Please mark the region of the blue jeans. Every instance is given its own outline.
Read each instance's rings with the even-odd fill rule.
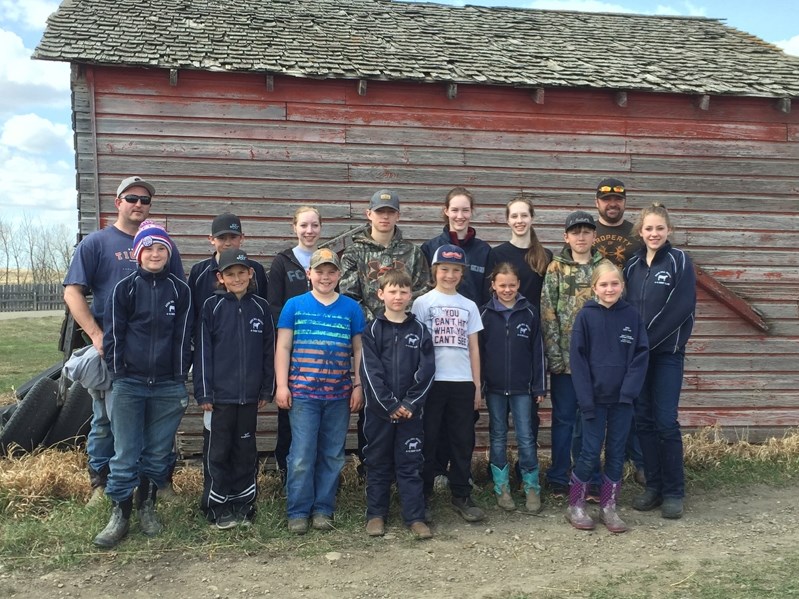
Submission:
[[[332,516],[334,512],[339,476],[345,461],[345,445],[350,416],[349,402],[345,400],[324,400],[295,398],[289,411],[292,439],[287,462],[287,514],[289,519],[306,518],[313,514]]]
[[[526,394],[512,395],[505,395],[494,393],[488,393],[486,399],[489,416],[490,450],[489,457],[490,463],[501,469],[507,465],[508,414],[512,412],[517,444],[519,465],[522,472],[531,472],[538,467],[535,438],[533,432],[533,425],[534,411],[537,412],[537,406],[531,396]]]
[[[107,478],[109,463],[114,454],[114,441],[111,429],[106,400],[110,397],[111,391],[104,392],[93,389],[87,390],[92,398],[92,410],[93,414],[89,433],[87,439],[87,445],[88,465],[90,469],[92,481],[92,486],[105,486]]]
[[[110,461],[110,472],[105,493],[114,501],[122,501],[130,497],[139,483],[140,477],[146,477],[159,488],[165,487],[169,473],[174,438],[188,403],[188,393],[184,383],[172,381],[149,384],[128,378],[114,380],[112,391],[113,401],[110,413],[111,427],[114,437],[114,454]]]
[[[680,425],[678,419],[678,407],[683,378],[684,354],[650,353],[647,373],[643,389],[636,404],[635,411],[636,425],[643,455],[647,486],[665,497],[684,498],[683,446]]]
[[[628,436],[626,444],[626,459],[632,462],[637,470],[643,468],[643,458],[635,426],[635,420],[633,419]],[[578,416],[575,428],[573,448],[573,455],[579,455],[582,442],[582,419]],[[599,469],[597,470],[588,482],[593,485],[601,485],[601,475]]]
[[[631,404],[615,403],[617,404],[599,404],[595,406],[594,418],[588,419],[581,412],[582,430],[582,441],[580,453],[575,466],[574,474],[581,481],[587,482],[600,467],[600,461],[603,444],[605,449],[604,475],[610,480],[616,482],[621,481],[625,459],[627,439],[629,435],[633,414],[633,408]]]
[[[574,434],[578,408],[576,394],[570,374],[553,374],[551,376],[551,396],[552,410],[551,443],[552,460],[551,465],[546,474],[550,483],[565,486],[569,485],[569,474],[572,464],[572,454],[575,460],[580,447],[574,447]]]

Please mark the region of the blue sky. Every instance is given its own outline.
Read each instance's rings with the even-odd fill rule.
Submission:
[[[0,205],[0,219],[7,222],[28,218],[45,224],[63,223],[77,229],[75,178],[70,105],[69,68],[67,64],[31,60],[30,56],[42,35],[48,15],[56,10],[58,2],[47,0],[0,0],[0,94],[0,176],[4,189]],[[664,1],[658,2],[623,0],[604,2],[597,0],[451,1],[441,0],[440,3],[459,5],[509,6],[540,9],[697,16],[725,19],[727,24],[776,44],[791,54],[799,55],[799,22],[793,0],[732,1],[728,0]]]

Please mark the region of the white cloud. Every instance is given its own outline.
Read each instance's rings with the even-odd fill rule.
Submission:
[[[553,10],[571,11],[594,12],[629,13],[635,12],[621,5],[597,0],[535,0],[530,3],[529,7],[534,9]]]
[[[13,220],[20,217],[24,212],[50,222],[70,222],[74,220],[76,212],[76,199],[74,166],[66,161],[48,161],[40,157],[30,157],[12,153],[0,166],[0,178],[3,182],[4,191],[3,206],[3,214]],[[7,153],[0,150],[0,154]]]
[[[42,154],[54,152],[58,153],[72,150],[72,133],[66,125],[54,123],[36,114],[30,113],[23,115],[16,115],[7,120],[3,126],[0,138],[0,144],[29,153]]]
[[[789,39],[780,41],[773,42],[776,46],[780,47],[785,52],[792,55],[799,56],[799,34]]]
[[[18,23],[29,29],[35,30],[44,28],[48,16],[57,10],[59,2],[44,0],[0,0],[0,17],[5,21]]]
[[[25,47],[22,39],[14,32],[0,29],[0,55],[3,59],[0,63],[0,89],[4,90],[0,97],[0,115],[23,110],[29,110],[32,105],[70,107],[70,64],[35,60],[31,59],[32,50]]]
[[[702,17],[706,16],[706,9],[687,1],[680,3],[681,8],[676,8],[670,5],[658,5],[655,10],[655,14],[660,15],[664,15],[677,16],[681,15],[688,16]]]

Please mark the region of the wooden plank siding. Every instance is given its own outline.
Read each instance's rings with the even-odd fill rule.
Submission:
[[[593,188],[602,176],[617,175],[629,186],[628,217],[635,218],[637,209],[657,199],[668,205],[676,226],[674,244],[689,251],[694,261],[762,314],[770,329],[764,335],[722,304],[700,291],[697,323],[687,359],[681,418],[687,429],[717,423],[757,440],[787,427],[799,426],[799,254],[794,249],[799,223],[799,111],[781,113],[770,98],[712,97],[709,110],[699,110],[693,96],[628,92],[627,107],[616,106],[613,90],[547,89],[544,104],[536,104],[527,89],[459,85],[457,97],[448,100],[445,85],[370,81],[365,96],[357,95],[357,81],[315,80],[274,76],[274,91],[267,91],[264,75],[180,71],[176,86],[170,86],[167,70],[82,66],[74,68],[73,85],[81,234],[96,229],[98,206],[103,226],[114,219],[113,195],[119,180],[134,173],[154,181],[158,192],[152,215],[166,222],[189,266],[209,253],[207,236],[212,216],[229,209],[243,219],[247,250],[267,266],[274,253],[294,243],[289,217],[300,203],[318,207],[324,218],[323,237],[332,237],[362,223],[369,196],[384,185],[399,191],[403,209],[400,225],[406,237],[420,242],[440,233],[442,197],[454,185],[464,185],[476,193],[478,204],[474,222],[480,237],[493,244],[509,238],[503,211],[505,203],[521,190],[536,197],[536,231],[546,247],[559,252],[565,215],[577,208],[594,211]],[[184,450],[191,452],[199,448],[200,417],[191,409],[181,427]],[[260,449],[273,447],[274,406],[262,413]],[[482,415],[477,444],[487,445],[487,416]],[[545,403],[541,421],[548,427],[550,411]],[[543,430],[541,441],[548,444],[548,430]]]

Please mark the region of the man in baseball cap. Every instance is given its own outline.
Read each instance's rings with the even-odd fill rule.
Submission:
[[[604,257],[620,267],[641,247],[641,240],[633,232],[633,223],[624,219],[627,195],[627,189],[623,181],[610,177],[601,180],[596,189],[596,204],[598,215],[597,233],[594,249],[598,250]]]
[[[85,237],[76,248],[70,267],[64,280],[64,300],[72,316],[96,349],[102,356],[105,308],[107,300],[117,283],[137,269],[137,263],[134,253],[134,240],[141,224],[149,218],[155,187],[141,176],[129,176],[118,184],[114,203],[118,214],[114,223]],[[105,404],[103,391],[88,389],[93,398],[93,419],[87,443],[89,477],[93,488],[92,503],[102,499],[109,468],[109,461],[114,454],[112,434]],[[185,274],[178,249],[174,247],[169,260],[169,271],[183,280]],[[92,297],[91,307],[86,299],[90,293]]]

